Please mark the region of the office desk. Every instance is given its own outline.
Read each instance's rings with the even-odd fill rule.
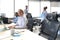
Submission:
[[[9,30],[3,31],[5,32],[0,32],[0,40],[13,40],[11,39],[16,40],[48,40],[44,38],[43,37],[36,34],[26,29],[15,29],[15,33],[16,32],[18,31],[20,35],[19,37],[15,37],[11,36],[11,31]]]

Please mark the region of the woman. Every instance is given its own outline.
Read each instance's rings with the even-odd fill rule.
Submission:
[[[23,17],[24,13],[22,9],[19,9],[18,11],[18,15],[15,19],[15,23],[14,21],[12,22],[16,25],[12,25],[8,27],[10,28],[25,28],[26,27],[25,24],[25,18]]]
[[[41,18],[41,22],[45,19],[47,15],[47,10],[46,12],[47,7],[44,7],[43,11],[40,17]]]

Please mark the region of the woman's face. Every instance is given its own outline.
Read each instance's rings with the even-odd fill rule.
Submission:
[[[23,13],[20,9],[18,12],[18,16],[23,16]]]

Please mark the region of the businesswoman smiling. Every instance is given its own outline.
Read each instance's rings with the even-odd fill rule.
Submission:
[[[10,28],[26,28],[25,23],[25,18],[23,17],[24,13],[22,9],[19,9],[18,11],[18,15],[13,21],[13,23],[16,25],[12,25],[8,27]]]

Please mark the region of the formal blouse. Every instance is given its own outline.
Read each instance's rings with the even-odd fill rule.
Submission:
[[[15,18],[13,22],[17,25],[16,26],[15,28],[24,28],[25,26],[25,18],[23,17],[19,16]]]

